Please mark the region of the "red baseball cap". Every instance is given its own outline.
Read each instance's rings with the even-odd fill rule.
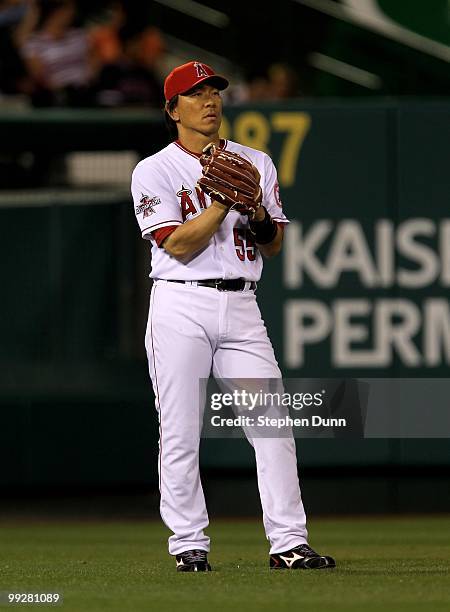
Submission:
[[[175,95],[182,94],[199,84],[207,81],[213,86],[220,90],[227,88],[229,84],[228,80],[221,76],[216,74],[211,67],[203,63],[196,61],[192,61],[175,68],[167,77],[164,84],[164,93],[166,101],[170,101]]]

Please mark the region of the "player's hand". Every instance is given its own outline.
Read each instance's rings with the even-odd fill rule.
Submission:
[[[263,206],[260,206],[256,211],[253,220],[257,222],[262,221],[265,217],[265,210]]]
[[[229,207],[222,203],[214,199],[212,199],[211,202],[211,206],[220,210],[226,213],[226,215],[229,211],[230,210]]]

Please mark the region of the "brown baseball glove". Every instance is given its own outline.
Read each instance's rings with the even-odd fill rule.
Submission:
[[[219,149],[213,144],[209,144],[203,151],[200,161],[203,175],[198,181],[199,187],[213,199],[225,205],[231,210],[235,210],[242,214],[247,214],[251,220],[253,218],[262,201],[262,191],[260,185],[260,174],[256,167],[250,162],[239,155],[225,150]]]

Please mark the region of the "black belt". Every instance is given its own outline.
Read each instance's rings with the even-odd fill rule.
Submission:
[[[210,279],[195,281],[175,280],[171,279],[167,282],[185,283],[183,284],[196,282],[195,283],[199,286],[214,288],[220,291],[241,291],[245,289],[247,281],[241,278],[239,279]],[[250,289],[255,290],[257,285],[255,281],[250,281]]]

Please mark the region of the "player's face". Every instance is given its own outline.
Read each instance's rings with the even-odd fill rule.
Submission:
[[[184,95],[179,95],[178,102],[173,114],[173,118],[181,125],[183,129],[193,130],[208,136],[216,135],[219,130],[222,118],[222,101],[220,91],[216,88],[209,85],[204,85],[196,88]]]

